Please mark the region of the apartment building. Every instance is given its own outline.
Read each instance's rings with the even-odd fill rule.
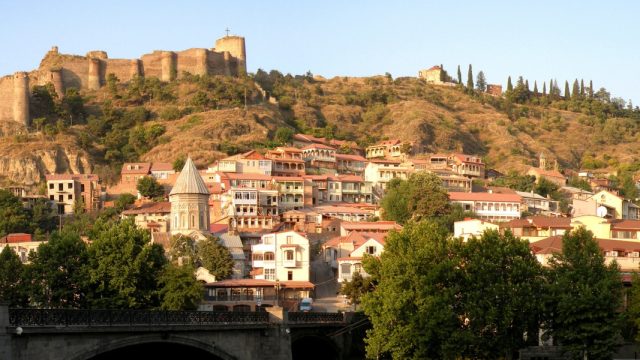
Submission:
[[[47,184],[47,196],[51,201],[55,201],[58,214],[73,214],[76,204],[82,204],[85,211],[94,211],[102,208],[101,192],[101,188],[98,176],[93,174],[51,174],[45,176]]]

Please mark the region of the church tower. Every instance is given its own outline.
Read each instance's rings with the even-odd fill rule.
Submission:
[[[547,163],[546,158],[543,152],[541,152],[539,158],[539,168],[543,170],[547,170]]]
[[[172,235],[179,234],[190,235],[195,232],[204,235],[209,233],[210,216],[208,200],[210,194],[204,182],[191,158],[188,158],[178,178],[169,195],[169,199],[171,204],[171,216],[170,231]]]

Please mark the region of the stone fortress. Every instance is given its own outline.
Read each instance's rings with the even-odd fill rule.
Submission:
[[[217,40],[214,49],[194,48],[176,52],[172,51],[155,51],[149,54],[145,54],[139,59],[109,59],[105,51],[90,51],[84,56],[61,54],[55,45],[43,58],[37,70],[29,72],[20,72],[0,78],[0,121],[15,121],[29,127],[31,114],[29,110],[31,87],[52,83],[58,96],[62,97],[66,89],[71,88],[95,90],[105,85],[107,76],[113,73],[121,82],[126,82],[137,76],[156,77],[163,81],[169,81],[181,76],[185,72],[195,75],[215,75],[238,76],[246,73],[246,54],[244,37],[228,35]]]

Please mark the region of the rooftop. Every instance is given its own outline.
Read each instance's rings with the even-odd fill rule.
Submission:
[[[170,193],[170,196],[180,194],[197,194],[208,195],[210,194],[208,189],[191,158],[189,156],[177,180]]]

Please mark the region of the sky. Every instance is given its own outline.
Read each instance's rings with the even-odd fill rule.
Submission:
[[[61,53],[83,55],[92,50],[105,50],[111,58],[137,58],[154,50],[180,50],[196,47],[213,48],[217,38],[224,36],[228,27],[232,34],[245,36],[248,72],[276,69],[284,73],[302,74],[308,71],[328,78],[336,76],[368,76],[390,73],[395,77],[417,75],[418,70],[441,64],[454,76],[460,64],[465,82],[468,65],[472,63],[474,75],[482,69],[488,82],[506,85],[507,77],[523,76],[531,85],[555,78],[562,90],[566,79],[570,84],[576,79],[593,80],[594,88],[605,87],[612,95],[640,105],[640,47],[638,43],[640,2],[629,0],[589,1],[511,1],[453,1],[381,1],[341,0],[303,1],[205,1],[142,1],[117,0],[101,1],[18,1],[0,0],[0,76],[36,68],[44,55],[53,45],[57,45]]]

